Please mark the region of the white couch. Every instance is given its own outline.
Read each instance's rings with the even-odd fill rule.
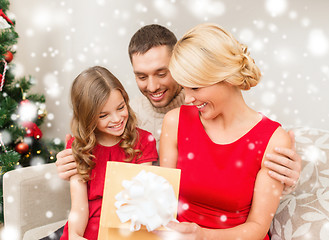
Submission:
[[[58,176],[55,163],[31,167],[21,168],[5,173],[3,177],[4,216],[4,228],[1,235],[5,240],[36,240],[49,235],[66,223],[70,207],[70,195],[69,182],[61,180]]]
[[[299,128],[295,128],[296,142],[297,152],[302,156],[302,170],[300,180],[295,190],[292,194],[288,195],[283,198],[273,221],[270,231],[272,235],[272,240],[329,240],[329,131],[317,129]],[[15,229],[18,236],[10,235],[10,238],[2,240],[12,240],[21,239],[28,240],[32,239],[35,240],[48,235],[56,230],[65,223],[67,218],[70,207],[70,202],[69,183],[59,179],[54,164],[45,165],[20,169],[9,172],[4,175],[4,200],[5,228]]]

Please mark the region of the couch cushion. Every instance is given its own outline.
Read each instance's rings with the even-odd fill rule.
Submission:
[[[21,240],[25,232],[32,229],[63,220],[67,219],[70,208],[70,185],[68,181],[64,181],[59,178],[56,167],[54,163],[50,163],[16,169],[5,173],[3,179],[4,219],[5,226],[16,231]]]
[[[43,226],[28,230],[24,235],[23,240],[34,240],[43,238],[49,236],[51,239],[52,237],[52,233],[53,235],[55,231],[62,227],[66,224],[67,220],[63,220],[50,224],[48,224]],[[58,236],[54,236],[54,239],[59,239]]]
[[[272,236],[272,240],[307,240],[312,239],[325,240],[329,240],[329,131],[317,129],[303,128],[291,129],[295,132],[296,148],[302,159],[302,169],[300,179],[294,192],[283,197],[273,221],[270,231]]]

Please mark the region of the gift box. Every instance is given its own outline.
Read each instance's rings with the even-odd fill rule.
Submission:
[[[128,240],[132,239],[137,240],[161,240],[156,234],[147,230],[153,230],[154,226],[154,222],[158,222],[159,216],[152,216],[155,218],[148,224],[144,225],[143,220],[137,221],[146,217],[146,216],[141,217],[136,220],[134,215],[143,212],[146,214],[154,209],[160,209],[165,216],[166,211],[160,201],[164,201],[165,208],[168,201],[167,197],[172,197],[169,199],[175,203],[170,205],[174,211],[173,218],[176,219],[177,213],[178,200],[180,177],[180,169],[167,168],[155,166],[117,162],[108,162],[106,172],[104,189],[99,229],[98,240],[105,240],[111,239],[118,240]],[[142,210],[127,205],[125,201],[126,198],[133,198],[142,194],[148,191],[143,202],[140,197],[135,206],[141,206]],[[155,230],[164,231],[168,231],[163,226],[159,226]],[[135,211],[133,216],[127,217],[130,211]],[[143,184],[153,184],[153,186],[148,186],[143,189]],[[153,200],[155,195],[159,195],[159,199]],[[173,191],[171,195],[167,196],[168,191]],[[154,189],[156,193],[152,193],[152,190],[146,189]]]

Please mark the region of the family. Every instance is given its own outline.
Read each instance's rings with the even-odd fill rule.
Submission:
[[[183,35],[178,41],[173,33],[165,27],[155,24],[147,25],[138,30],[131,39],[128,50],[137,85],[143,96],[133,101],[131,105],[128,95],[119,80],[108,70],[99,66],[92,67],[80,73],[73,82],[71,90],[71,99],[73,111],[71,126],[72,135],[66,135],[67,149],[57,154],[56,164],[59,176],[63,179],[70,181],[71,193],[71,210],[67,224],[49,237],[44,239],[65,239],[97,239],[105,174],[106,161],[116,161],[150,165],[155,164],[165,167],[181,169],[181,177],[179,199],[178,222],[170,222],[167,226],[172,230],[169,237],[165,233],[157,232],[162,239],[192,239],[199,240],[210,239],[240,240],[270,239],[268,231],[282,194],[290,193],[294,188],[299,177],[301,168],[301,160],[294,148],[294,134],[285,132],[279,123],[271,120],[261,113],[250,108],[243,99],[242,90],[248,90],[257,85],[261,77],[261,72],[250,55],[247,47],[235,39],[232,34],[216,24],[205,23],[196,26]]]

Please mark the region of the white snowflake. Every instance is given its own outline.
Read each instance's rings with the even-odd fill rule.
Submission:
[[[274,92],[270,91],[265,91],[267,92],[262,93],[261,98],[262,103],[267,106],[270,106],[276,103],[276,96]]]
[[[29,121],[33,121],[37,118],[37,114],[38,108],[34,103],[30,102],[25,102],[27,103],[20,104],[19,108],[18,109],[19,120],[20,122]]]
[[[329,44],[328,39],[323,30],[321,29],[313,29],[315,30],[311,30],[308,37],[308,49],[310,53],[316,56],[323,56],[327,54],[329,48]]]
[[[31,159],[30,164],[31,166],[35,166],[45,164],[45,160],[41,157],[35,157]]]
[[[15,227],[6,225],[1,231],[1,235],[0,236],[2,240],[19,240],[20,238],[19,232]]]
[[[159,13],[163,16],[167,18],[173,18],[177,16],[177,13],[178,11],[175,5],[171,2],[167,0],[154,0],[153,3],[154,7],[158,12]]]
[[[265,5],[266,10],[270,13],[272,17],[275,17],[284,13],[287,9],[287,5],[288,5],[286,0],[266,0]]]
[[[191,0],[187,1],[187,6],[191,13],[198,18],[202,19],[207,20],[208,17],[217,17],[221,16],[226,12],[226,8],[225,4],[221,1],[209,0],[202,0],[204,1],[196,0]]]
[[[239,36],[240,40],[244,43],[249,43],[253,40],[254,36],[253,31],[251,29],[247,28],[244,28],[246,29],[242,29],[240,32],[240,35]]]

